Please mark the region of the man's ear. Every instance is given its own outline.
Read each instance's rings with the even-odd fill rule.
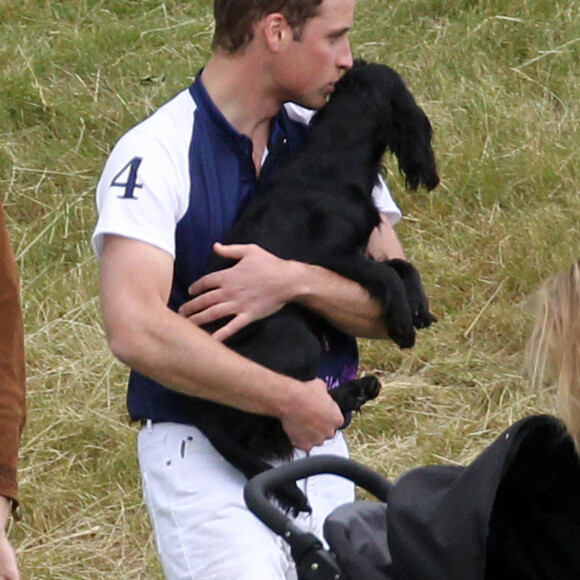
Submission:
[[[280,13],[270,13],[261,20],[260,24],[266,46],[273,52],[278,52],[293,40],[293,32],[285,17]]]

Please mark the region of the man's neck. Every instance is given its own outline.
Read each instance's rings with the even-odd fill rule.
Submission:
[[[234,128],[252,139],[264,139],[259,136],[268,134],[271,119],[279,112],[282,105],[268,90],[267,73],[264,66],[256,65],[256,60],[249,55],[230,55],[218,52],[211,57],[203,71],[202,78],[205,88],[215,105]]]

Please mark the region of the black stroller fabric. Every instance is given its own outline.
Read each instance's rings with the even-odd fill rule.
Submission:
[[[376,531],[367,531],[367,543],[376,543],[374,548],[365,548],[367,555],[376,554],[376,546],[388,536],[387,554],[373,562],[370,556],[364,564],[375,573],[361,573],[353,564],[360,560],[360,539],[353,543],[352,532],[341,532],[333,513],[328,519],[325,533],[329,543],[347,577],[353,580],[517,580],[580,580],[580,463],[572,442],[560,421],[553,417],[544,415],[526,418],[510,427],[472,463],[466,467],[450,466],[429,466],[411,470],[396,481],[386,508],[386,522],[378,517],[379,511],[349,515],[350,521],[360,519]]]
[[[356,571],[356,575],[352,574],[349,577],[367,580],[383,580],[392,578],[392,563],[387,535],[387,505],[382,503],[366,501],[358,501],[352,504],[346,504],[337,508],[327,518],[324,525],[324,534],[332,548],[343,571]]]

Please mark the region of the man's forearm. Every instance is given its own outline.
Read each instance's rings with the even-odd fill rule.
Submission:
[[[327,320],[337,328],[354,336],[368,338],[387,338],[388,334],[384,323],[382,306],[359,284],[318,266],[294,263],[292,267],[296,270],[297,289],[294,301],[315,312]],[[376,260],[383,261],[396,258],[405,259],[405,253],[394,229],[386,215],[381,214],[381,224],[371,233],[366,254]]]
[[[293,445],[307,451],[331,437],[344,420],[336,403],[328,396],[326,385],[318,379],[305,383],[279,374],[236,353],[168,309],[164,312],[152,312],[150,308],[146,316],[140,319],[136,311],[130,324],[119,315],[116,322],[107,325],[111,348],[118,358],[136,370],[172,389],[185,394],[204,398],[249,412],[277,417]]]
[[[325,384],[318,380],[305,383],[277,373],[229,349],[204,331],[169,309],[166,305],[173,269],[173,258],[161,250],[140,242],[117,237],[110,237],[105,240],[101,261],[101,303],[106,330],[111,349],[118,358],[137,371],[172,389],[188,395],[201,397],[250,412],[278,417],[293,444],[306,450],[332,436],[343,420],[340,410],[327,393]]]
[[[393,259],[406,259],[404,250],[392,224],[391,224],[387,215],[381,213],[381,222],[379,226],[374,229],[370,236],[366,251],[367,255],[378,261],[383,261]]]
[[[388,334],[384,323],[382,306],[359,284],[321,267],[293,261],[292,266],[294,273],[294,296],[293,301],[318,314],[340,330],[353,336],[368,338],[387,338]]]
[[[235,266],[206,275],[192,285],[189,292],[195,297],[181,306],[179,312],[197,325],[202,326],[226,317],[232,317],[231,321],[214,333],[214,337],[223,342],[249,323],[272,314],[289,302],[296,302],[320,315],[339,329],[354,336],[376,338],[384,338],[388,336],[382,317],[382,307],[357,283],[321,267],[282,259],[253,244],[227,246],[216,244],[214,249],[219,255],[237,261]],[[386,216],[382,225],[373,232],[367,253],[374,259],[381,260],[404,257],[403,249]]]

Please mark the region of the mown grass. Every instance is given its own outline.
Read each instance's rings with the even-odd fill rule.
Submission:
[[[410,257],[420,268],[439,322],[421,334],[416,348],[404,353],[387,343],[361,340],[363,369],[379,373],[385,386],[379,401],[354,421],[349,433],[354,455],[391,477],[424,462],[468,462],[508,424],[528,414],[553,410],[552,391],[532,390],[522,372],[523,350],[529,326],[526,302],[542,278],[565,268],[580,253],[578,152],[580,111],[580,8],[575,0],[399,0],[359,0],[357,24],[351,35],[356,55],[390,64],[402,73],[433,121],[442,185],[431,193],[405,193],[394,165],[387,160],[389,180],[406,217],[398,229]],[[22,447],[21,486],[24,520],[10,529],[25,579],[161,578],[141,500],[134,450],[135,429],[127,423],[124,405],[126,370],[107,353],[97,301],[97,264],[88,242],[95,218],[93,191],[108,151],[122,133],[187,84],[208,56],[211,33],[211,1],[143,0],[0,0],[0,188],[21,273],[27,335],[29,419]]]

